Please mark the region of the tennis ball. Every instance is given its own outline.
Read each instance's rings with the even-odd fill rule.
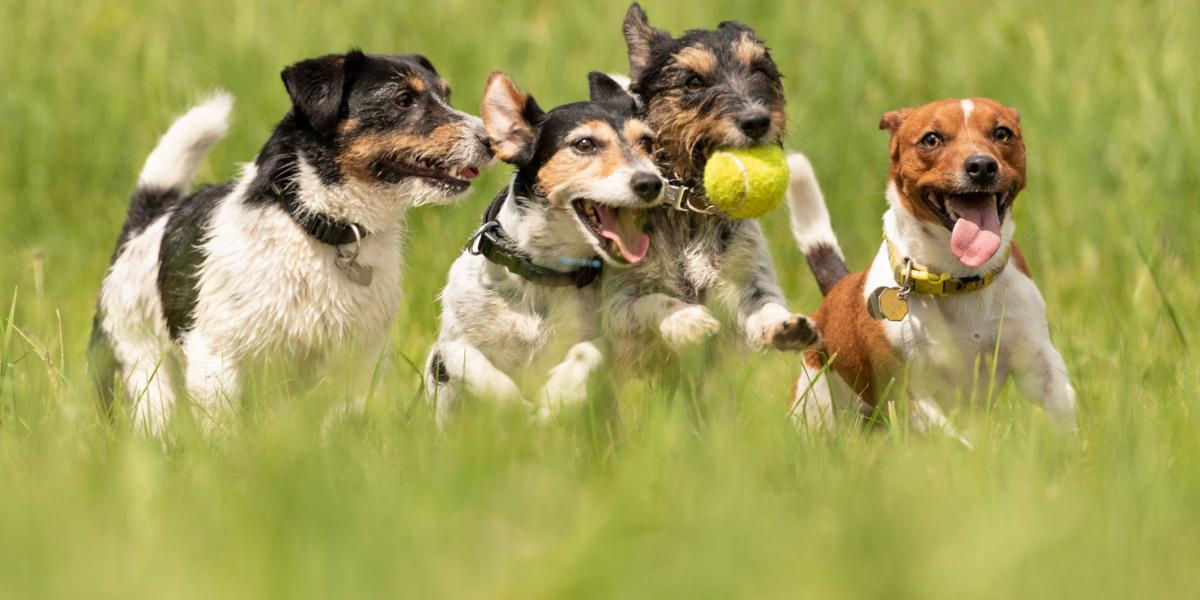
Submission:
[[[704,185],[708,199],[717,209],[733,219],[744,219],[762,216],[777,207],[785,198],[789,177],[789,170],[783,149],[775,145],[763,145],[737,149],[729,148],[718,149],[709,158],[704,171]]]

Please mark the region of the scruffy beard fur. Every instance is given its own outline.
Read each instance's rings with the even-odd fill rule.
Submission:
[[[662,207],[649,214],[652,251],[645,262],[607,279],[601,314],[613,342],[616,365],[654,372],[679,350],[717,332],[720,324],[703,304],[714,298],[730,312],[743,341],[752,349],[804,350],[818,338],[808,317],[790,312],[775,277],[766,242],[757,221],[728,219]],[[780,77],[763,42],[744,24],[727,21],[714,30],[692,30],[677,38],[650,26],[642,9],[635,3],[630,8],[623,27],[630,54],[630,89],[639,97],[648,122],[658,135],[658,163],[667,176],[697,188],[708,155],[718,147],[781,143],[785,119],[784,100]]]
[[[480,120],[449,107],[445,85],[425,58],[417,56],[371,56],[355,52],[301,61],[281,74],[293,105],[251,165],[232,181],[186,195],[191,178],[208,150],[225,134],[232,100],[222,93],[194,108],[174,123],[145,162],[111,266],[101,286],[90,353],[100,392],[109,404],[122,389],[137,427],[162,435],[175,407],[177,391],[185,391],[202,424],[209,429],[223,422],[237,403],[248,363],[269,362],[302,371],[337,360],[338,385],[344,385],[352,406],[360,406],[386,345],[387,333],[399,305],[403,217],[408,208],[425,203],[447,203],[461,196],[490,155]],[[362,239],[322,238],[310,227],[314,220],[353,225]],[[344,253],[353,253],[357,272],[338,261]]]

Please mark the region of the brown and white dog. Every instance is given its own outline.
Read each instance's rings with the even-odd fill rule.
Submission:
[[[939,402],[966,400],[1002,386],[1011,373],[1024,396],[1040,402],[1051,422],[1068,432],[1075,428],[1075,395],[1062,358],[1050,341],[1044,301],[1013,239],[1015,227],[1011,214],[1013,202],[1026,183],[1026,155],[1017,111],[986,98],[944,100],[884,114],[879,127],[891,132],[889,177],[886,195],[890,207],[883,217],[884,240],[868,270],[848,275],[811,165],[801,154],[789,157],[792,179],[789,195],[793,232],[826,298],[813,316],[824,341],[820,348],[805,354],[804,370],[793,391],[790,413],[799,424],[833,430],[834,398],[823,370],[826,363],[854,393],[845,395],[863,412],[873,411],[892,378],[906,382],[911,424],[920,431],[940,432],[961,439],[942,411]]]

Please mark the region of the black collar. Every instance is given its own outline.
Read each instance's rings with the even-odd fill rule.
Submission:
[[[303,209],[293,185],[272,183],[264,192],[278,203],[299,227],[310,236],[320,242],[328,245],[337,246],[353,243],[371,234],[366,228],[356,223],[341,221],[320,213],[309,212]]]
[[[592,283],[601,272],[601,262],[597,259],[592,259],[590,264],[580,266],[576,270],[568,272],[558,271],[534,264],[529,256],[517,249],[505,233],[497,219],[501,208],[509,194],[510,186],[506,186],[497,195],[484,213],[481,226],[467,243],[466,250],[473,255],[481,255],[491,262],[503,266],[510,272],[538,285],[557,287],[573,286],[580,289]]]

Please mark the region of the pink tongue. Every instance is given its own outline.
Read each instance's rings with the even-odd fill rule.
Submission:
[[[594,205],[600,218],[602,236],[615,242],[623,257],[630,263],[637,263],[644,259],[648,251],[650,244],[649,237],[642,232],[640,220],[634,210],[628,209],[619,212],[611,208],[598,204]]]
[[[473,167],[466,167],[460,170],[460,174],[464,179],[468,180],[472,180],[478,176],[479,172],[477,168]]]
[[[964,202],[954,198],[950,199],[950,206],[959,217],[953,228],[951,239],[951,249],[958,260],[967,267],[975,268],[982,265],[995,255],[1001,244],[1000,225],[996,204],[990,196],[986,201]]]

